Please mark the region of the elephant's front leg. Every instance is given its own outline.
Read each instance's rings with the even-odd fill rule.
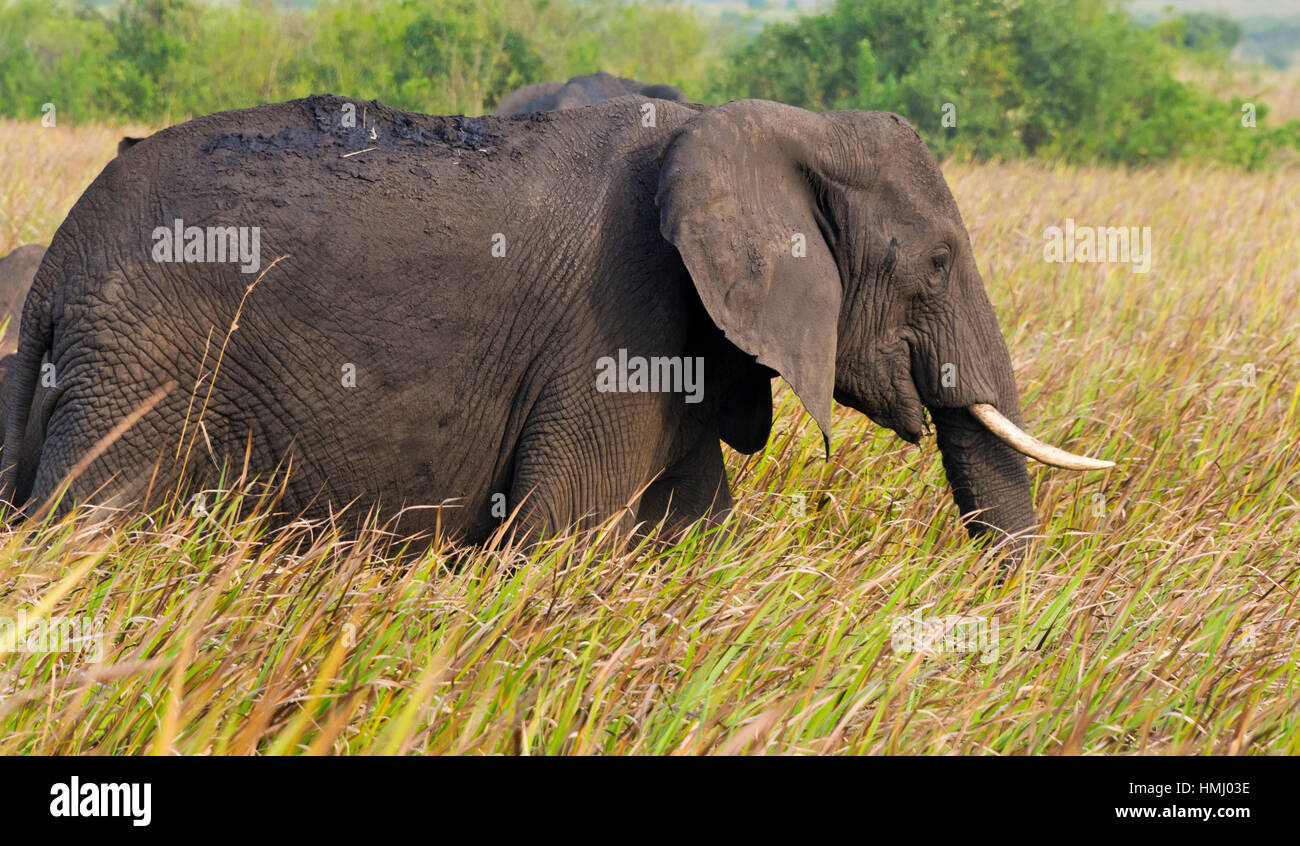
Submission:
[[[721,522],[731,510],[732,502],[720,442],[716,432],[710,431],[700,437],[691,449],[658,477],[645,491],[637,511],[637,521],[651,526],[663,520],[665,532],[676,532],[703,518]]]
[[[663,416],[646,397],[594,395],[571,391],[556,391],[540,400],[530,413],[516,446],[507,502],[510,532],[518,538],[537,540],[566,530],[590,528],[615,517],[626,532],[635,525],[643,490],[653,475],[655,443],[664,440],[660,430]]]

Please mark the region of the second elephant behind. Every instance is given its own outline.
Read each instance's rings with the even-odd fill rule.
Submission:
[[[494,111],[494,115],[503,116],[520,115],[530,113],[578,108],[595,104],[617,97],[633,95],[684,103],[688,100],[679,89],[667,84],[645,84],[636,80],[614,76],[605,72],[599,72],[593,75],[573,77],[567,83],[541,82],[521,88],[503,98]]]
[[[9,399],[13,372],[18,360],[16,353],[23,307],[37,271],[46,252],[45,245],[29,244],[19,247],[0,259],[0,323],[8,321],[0,347],[0,443],[3,443],[4,433],[9,414]],[[41,425],[40,407],[45,398],[45,392],[39,388],[32,405],[36,410],[28,419],[29,437],[24,438],[25,449],[29,452],[25,466],[32,467],[39,452]]]

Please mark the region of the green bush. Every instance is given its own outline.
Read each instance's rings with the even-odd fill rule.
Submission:
[[[814,109],[861,108],[899,111],[915,124],[937,154],[1006,158],[1030,155],[1073,161],[1141,163],[1179,157],[1202,156],[1251,167],[1267,162],[1279,146],[1300,147],[1300,125],[1242,127],[1241,103],[1218,101],[1176,80],[1168,71],[1190,43],[1226,45],[1235,35],[1210,16],[1188,16],[1149,31],[1100,0],[840,0],[824,13],[766,26],[724,57],[718,33],[687,7],[616,0],[326,0],[314,6],[285,6],[262,0],[234,4],[197,0],[123,0],[109,7],[75,0],[0,0],[0,114],[36,118],[45,103],[55,103],[60,120],[127,120],[166,125],[193,115],[325,92],[368,98],[427,113],[483,113],[517,86],[602,70],[679,87],[700,102],[760,96]]]
[[[191,115],[330,91],[432,113],[478,113],[490,109],[501,96],[527,83],[605,70],[701,90],[713,53],[705,24],[688,10],[664,5],[628,4],[613,0],[328,0],[310,8],[275,6],[267,0],[230,5],[192,0],[126,0],[108,9],[68,0],[0,0],[0,114],[37,118],[44,103],[55,102],[61,118],[174,122]]]
[[[1065,160],[1139,163],[1184,156],[1205,156],[1251,167],[1262,162],[1276,145],[1300,146],[1300,125],[1271,129],[1242,127],[1240,104],[1211,100],[1172,77],[1174,48],[1138,26],[1125,14],[1095,0],[839,0],[830,11],[788,24],[773,24],[732,56],[716,90],[727,95],[766,98],[817,109],[845,108],[899,111],[915,124],[936,153],[999,157],[1037,155]]]
[[[1198,52],[1226,55],[1243,37],[1243,26],[1236,21],[1219,15],[1196,12],[1162,19],[1152,27],[1152,31],[1166,43]]]

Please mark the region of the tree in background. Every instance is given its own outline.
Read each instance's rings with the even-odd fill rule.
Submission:
[[[1241,133],[1239,104],[1213,101],[1171,76],[1171,48],[1124,14],[1097,0],[839,0],[828,12],[770,26],[734,55],[720,81],[719,93],[777,100],[814,109],[849,108],[897,111],[913,122],[936,153],[1004,157],[1035,155],[1064,159],[1138,163],[1187,155],[1213,156],[1248,165],[1258,164],[1267,148],[1284,142],[1300,146],[1300,128]]]
[[[329,91],[422,112],[482,114],[517,86],[600,71],[677,86],[698,103],[758,96],[812,109],[854,108],[898,111],[912,122],[937,154],[1008,158],[1030,155],[1062,160],[1137,163],[1198,155],[1252,167],[1267,162],[1278,146],[1300,147],[1300,123],[1266,128],[1264,104],[1252,103],[1257,126],[1243,132],[1241,103],[1214,99],[1171,76],[1177,58],[1225,49],[1241,31],[1211,15],[1189,15],[1150,31],[1102,0],[839,0],[824,12],[733,34],[741,42],[724,54],[724,39],[688,6],[611,0],[327,0],[311,6],[281,5],[265,0],[219,3],[202,0],[124,0],[112,7],[68,0],[0,0],[0,114],[36,119],[45,103],[57,104],[60,120],[126,120],[164,125],[202,114]]]
[[[124,119],[168,124],[193,115],[325,92],[380,99],[392,105],[432,113],[483,113],[507,92],[529,83],[604,70],[627,76],[638,76],[701,92],[718,55],[706,24],[687,7],[606,0],[328,0],[311,7],[279,6],[268,0],[247,0],[239,5],[191,0],[124,0],[114,8],[67,0],[0,0],[0,114],[37,118],[44,102],[55,102],[69,119]]]
[[[1167,43],[1193,50],[1226,54],[1242,39],[1243,29],[1241,24],[1229,18],[1208,13],[1192,12],[1163,22],[1154,29]]]

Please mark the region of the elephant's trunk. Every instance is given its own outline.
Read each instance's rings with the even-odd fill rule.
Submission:
[[[975,303],[959,319],[945,323],[942,330],[919,335],[921,339],[935,338],[932,347],[919,343],[913,347],[913,376],[922,399],[932,414],[951,491],[972,536],[989,536],[994,543],[1009,541],[1021,553],[1036,525],[1025,455],[1050,465],[1075,470],[1103,469],[1114,464],[1075,455],[1040,442],[1024,432],[1011,360],[987,297],[971,257],[958,281],[964,282]]]
[[[931,412],[936,426],[938,443],[954,499],[972,537],[987,537],[995,544],[1010,542],[1018,554],[1023,553],[1027,537],[1037,527],[1025,457],[1004,442],[983,425],[965,408],[932,408]]]

